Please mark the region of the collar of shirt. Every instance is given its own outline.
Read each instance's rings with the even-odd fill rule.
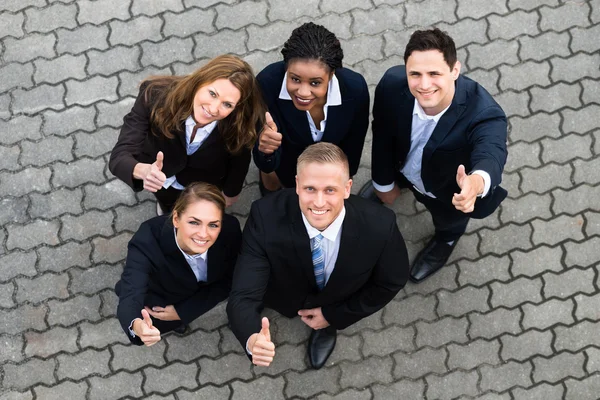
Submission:
[[[339,236],[346,212],[344,206],[340,213],[336,218],[324,231],[320,231],[316,228],[312,227],[304,215],[303,213],[302,218],[307,231],[308,235],[311,240],[315,237],[320,234],[327,239],[333,242],[335,242]]]
[[[174,227],[174,231],[175,241],[177,246],[190,266],[192,266],[193,265],[189,263],[194,263],[195,265],[196,260],[200,258],[204,260],[205,264],[207,261],[207,256],[208,250],[205,252],[201,254],[190,255],[184,252],[180,247],[177,241],[177,237],[176,235],[177,231]]]
[[[328,85],[327,98],[325,106],[338,106],[342,104],[341,91],[340,92],[339,81],[334,73]],[[284,76],[279,96],[280,99],[287,100],[292,100],[286,86],[287,76],[287,71]]]
[[[433,116],[427,115],[416,99],[415,98],[412,116],[416,114],[421,120],[429,120],[427,119],[433,120],[437,124],[439,120],[444,114],[448,109],[450,105],[443,110],[439,113]]]
[[[215,128],[217,124],[217,121],[214,121],[198,129],[200,131],[204,131],[204,136],[197,133],[194,139],[194,143],[200,141],[209,136]],[[191,115],[185,120],[186,132],[186,141],[189,145],[194,126],[197,124]]]

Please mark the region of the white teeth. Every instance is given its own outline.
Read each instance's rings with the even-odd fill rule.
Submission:
[[[204,245],[208,242],[207,240],[203,241],[198,240],[196,239],[192,239],[193,242],[200,245]]]
[[[322,210],[318,211],[313,209],[311,209],[312,213],[319,215],[322,215],[326,213],[328,211],[326,210]]]
[[[297,100],[301,103],[305,103],[305,104],[310,102],[312,100],[308,99],[310,100],[306,100],[296,97]]]

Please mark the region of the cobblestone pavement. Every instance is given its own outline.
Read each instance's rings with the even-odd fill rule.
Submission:
[[[0,399],[115,399],[121,397],[155,399],[474,399],[596,399],[600,397],[600,128],[600,0],[123,0],[1,0],[0,13]],[[336,350],[324,370],[310,371],[305,354],[308,331],[300,321],[274,317],[274,338],[279,347],[276,361],[270,369],[252,367],[228,328],[223,304],[199,320],[187,336],[168,335],[154,348],[130,346],[115,317],[116,299],[112,289],[121,272],[127,242],[140,223],[155,214],[154,200],[146,193],[135,194],[107,171],[107,160],[125,114],[132,106],[138,81],[151,74],[183,74],[196,68],[208,58],[227,51],[243,56],[258,70],[280,58],[279,47],[295,26],[310,20],[326,25],[342,39],[346,65],[364,74],[372,90],[386,68],[399,63],[408,35],[416,28],[435,25],[450,32],[456,40],[464,72],[484,85],[504,108],[510,120],[509,157],[503,181],[510,194],[498,212],[483,221],[472,222],[446,269],[419,286],[410,284],[384,310],[341,332]],[[433,231],[428,213],[407,192],[394,207],[412,259]],[[257,172],[253,166],[234,214],[244,221],[251,201],[258,199]],[[370,137],[354,187],[356,191],[370,176]]]

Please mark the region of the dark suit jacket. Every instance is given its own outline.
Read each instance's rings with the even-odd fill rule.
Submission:
[[[390,301],[405,284],[408,276],[408,259],[405,244],[397,227],[395,215],[391,210],[353,195],[345,201],[346,215],[343,222],[340,247],[335,267],[324,289],[319,292],[314,275],[309,237],[301,215],[298,197],[293,189],[286,189],[254,202],[244,229],[242,250],[236,266],[232,290],[227,308],[231,328],[243,347],[251,334],[259,332],[261,328],[260,313],[264,304],[288,317],[296,316],[298,310],[321,307],[325,318],[335,329],[342,329],[379,310]]]
[[[216,241],[208,250],[207,282],[197,282],[195,275],[179,249],[175,240],[172,222],[168,216],[156,217],[144,222],[128,244],[128,252],[125,266],[116,290],[119,300],[117,314],[124,331],[134,344],[143,344],[138,337],[132,338],[128,331],[131,321],[140,317],[143,307],[174,305],[183,323],[187,324],[212,308],[227,297],[230,290],[234,266],[241,246],[241,231],[239,223],[235,217],[224,213],[221,231]]]
[[[163,171],[167,177],[176,175],[178,182],[184,186],[192,182],[201,181],[217,185],[228,197],[235,197],[241,192],[242,186],[249,167],[251,155],[248,149],[242,150],[240,154],[234,155],[228,152],[223,139],[219,132],[219,124],[196,152],[188,156],[186,150],[186,143],[185,122],[177,131],[171,132],[175,136],[172,140],[159,133],[153,135],[152,130],[157,128],[150,122],[150,115],[153,104],[149,104],[145,101],[147,84],[143,84],[132,109],[124,118],[124,122],[117,143],[112,151],[109,163],[109,168],[112,173],[131,187],[136,191],[142,191],[144,182],[133,178],[133,169],[138,162],[147,163],[153,163],[159,150],[164,153]]]
[[[266,155],[258,150],[258,140],[253,150],[253,156],[255,164],[261,171],[269,173],[275,171],[280,180],[285,187],[295,187],[296,164],[297,159],[307,146],[314,144],[307,118],[306,112],[296,109],[291,100],[278,99],[286,70],[283,62],[277,62],[266,67],[258,74],[257,79],[262,91],[265,102],[283,138],[280,148],[270,155]],[[339,82],[342,101],[342,105],[329,107],[328,111],[326,127],[321,141],[336,144],[345,152],[349,160],[350,172],[351,177],[357,172],[368,127],[369,109],[369,94],[366,82],[362,75],[345,68],[339,68],[334,72]]]
[[[507,155],[506,143],[507,137],[507,125],[505,113],[484,88],[469,78],[460,75],[455,84],[455,95],[449,108],[439,121],[423,151],[421,176],[426,190],[434,194],[439,200],[451,203],[452,195],[461,191],[456,182],[456,172],[459,165],[463,164],[467,172],[475,170],[483,170],[490,174],[491,182],[490,192],[484,197],[477,199],[471,218],[482,218],[492,213],[506,196],[508,192],[499,186]],[[373,115],[372,179],[381,185],[393,183],[404,163],[410,149],[412,117],[415,98],[409,90],[404,66],[394,66],[387,71],[376,88]]]

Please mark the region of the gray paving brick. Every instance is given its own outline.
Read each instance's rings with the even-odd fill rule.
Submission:
[[[130,111],[133,106],[135,99],[129,97],[127,98],[115,103],[100,102],[96,104],[98,111],[97,126],[100,127],[107,125],[117,128],[121,127],[123,123],[123,117]]]
[[[480,370],[482,378],[480,384],[481,390],[492,390],[500,392],[508,389],[514,386],[528,387],[532,384],[530,376],[532,368],[531,363],[525,363],[521,364],[513,361],[511,361],[498,367],[494,367],[483,365]]]
[[[79,11],[77,19],[80,24],[84,24],[87,22],[98,25],[114,18],[124,20],[126,20],[130,18],[129,8],[132,0],[119,1],[121,0],[82,0],[78,2]]]
[[[50,191],[49,177],[50,179],[51,172],[49,168],[27,168],[19,172],[13,174],[5,173],[0,173],[0,196],[12,196],[19,197],[32,191],[36,191],[44,193]],[[28,185],[23,185],[22,182],[28,182]]]
[[[25,353],[27,357],[37,356],[45,358],[60,352],[65,351],[69,353],[74,353],[78,351],[78,348],[76,343],[78,334],[77,328],[66,329],[66,328],[57,327],[42,333],[32,332],[25,332],[24,337],[26,342]]]
[[[246,355],[236,354],[229,354],[217,360],[202,358],[199,361],[200,368],[199,381],[201,385],[208,383],[213,383],[217,385],[220,385],[234,378],[244,379],[248,379],[252,377],[252,373],[251,371],[252,365]],[[194,366],[194,376],[196,370]]]
[[[23,392],[11,391],[7,391],[0,395],[0,400],[32,400],[33,396],[30,391]]]
[[[575,171],[573,176],[574,180],[577,184],[582,183],[596,184],[600,182],[600,177],[597,176],[597,172],[600,167],[600,158],[595,158],[588,161],[586,160],[574,160],[573,164]]]
[[[118,21],[120,20],[111,21],[110,25],[111,29],[109,37],[109,43],[113,46],[121,44],[128,46],[132,46],[145,40],[149,40],[154,42],[162,40],[161,29],[163,23],[159,16],[151,18],[146,16],[140,16],[127,21]],[[118,58],[118,53],[113,57]],[[133,49],[140,51],[137,47]],[[196,21],[200,23],[203,21]],[[135,58],[137,59],[138,54]]]
[[[532,59],[538,61],[546,59],[553,56],[568,57],[571,53],[569,47],[569,42],[570,38],[567,32],[560,33],[549,31],[535,37],[524,36],[519,38],[520,45],[519,55],[522,60]]]
[[[592,187],[585,185],[581,185],[569,191],[565,191],[561,189],[557,189],[552,193],[556,200],[553,204],[553,211],[557,214],[564,212],[571,214],[589,209],[594,209],[596,206],[594,200],[600,191],[600,187]]]
[[[527,10],[531,10],[535,8],[539,8],[542,5],[546,5],[554,7],[559,5],[559,0],[508,0],[508,6],[511,10],[522,9]]]
[[[484,45],[476,44],[472,44],[467,47],[469,52],[469,65],[470,69],[481,68],[486,69],[490,69],[494,67],[505,63],[511,65],[519,63],[518,55],[518,43],[514,41],[497,40]]]
[[[380,383],[387,384],[392,383],[394,379],[392,376],[393,360],[389,357],[382,358],[376,357],[370,357],[363,360],[360,364],[343,362],[340,367],[341,371],[341,377],[339,381],[341,387],[344,388],[352,387],[360,389],[368,386],[374,383]],[[326,391],[331,392],[332,390],[325,389]],[[291,374],[287,375],[291,378]]]
[[[216,16],[216,11],[213,9],[204,10],[193,8],[178,14],[167,12],[163,14],[164,23],[163,32],[166,37],[172,36],[185,37],[198,32],[210,33],[216,31],[213,22]],[[157,26],[159,27],[158,34],[160,34],[160,24]],[[145,38],[140,38],[140,40]]]
[[[592,132],[592,136],[594,137],[594,152],[596,155],[600,154],[600,130],[599,130]]]
[[[404,326],[412,323],[418,320],[432,321],[438,318],[435,312],[436,303],[435,296],[428,297],[417,295],[416,295],[400,299],[396,298],[397,303],[392,303],[388,306],[384,308],[383,315],[383,321],[385,325],[396,324]]]
[[[43,0],[7,0],[3,2],[3,9],[12,12],[16,12],[31,6],[41,7],[46,5],[46,2]]]
[[[586,372],[591,373],[600,371],[600,349],[592,348],[588,348],[585,352],[587,356],[586,368]]]
[[[581,215],[571,217],[569,216],[563,215],[548,221],[536,220],[532,221],[532,225],[534,229],[532,239],[534,244],[536,245],[544,243],[547,244],[554,245],[567,239],[580,240],[584,238],[584,235],[582,229],[584,221]]]
[[[326,394],[319,395],[316,399],[319,400],[371,400],[371,393],[367,388],[361,391],[353,389],[348,389],[350,390],[343,391],[338,394],[333,396]]]
[[[324,13],[331,12],[335,12],[341,14],[353,9],[359,9],[368,10],[372,8],[372,6],[370,2],[366,0],[351,0],[345,1],[334,0],[321,3],[321,9]],[[379,2],[379,5],[376,0],[374,5],[378,6],[384,2]]]
[[[102,212],[93,210],[78,216],[66,215],[61,218],[62,225],[61,235],[60,235],[63,240],[73,239],[78,240],[84,240],[92,236],[96,235],[111,236],[113,233],[112,225],[113,221],[113,215],[110,211]]]
[[[16,276],[23,275],[32,277],[36,275],[37,273],[35,266],[37,259],[35,252],[12,252],[8,254],[0,257],[0,281],[6,281],[10,280]],[[19,266],[19,269],[14,268],[15,264]]]
[[[0,284],[0,307],[7,308],[11,308],[16,305],[13,299],[13,293],[15,290],[13,283],[9,282],[5,284]]]
[[[395,353],[393,357],[395,361],[395,366],[393,372],[395,379],[400,379],[405,377],[413,379],[417,379],[430,373],[445,374],[448,370],[445,364],[447,353],[445,349],[437,349],[423,348],[411,354],[401,353]]]
[[[89,394],[89,398],[92,400],[102,400],[112,398],[120,398],[128,395],[134,397],[143,397],[143,393],[141,388],[144,377],[141,372],[132,373],[120,372],[105,378],[95,377],[90,377],[88,380],[91,387]]]
[[[283,377],[274,378],[262,377],[250,383],[240,382],[237,381],[232,383],[232,387],[233,391],[232,400],[258,399],[257,398],[268,400],[275,400],[279,399],[281,394],[283,391],[285,384]]]
[[[221,387],[218,388],[210,385],[206,385],[199,389],[190,392],[184,389],[180,390],[176,392],[179,400],[230,400],[231,389],[227,386]]]
[[[76,143],[74,150],[75,155],[78,157],[84,156],[97,157],[110,152],[117,140],[119,132],[117,129],[111,128],[103,128],[92,133],[78,132],[74,134]]]
[[[382,54],[383,42],[380,36],[360,36],[347,40],[340,40],[343,49],[344,49],[345,54],[344,63],[352,65],[364,59],[378,60],[382,60]]]
[[[400,30],[404,28],[403,20],[404,16],[404,9],[401,7],[386,7],[382,6],[373,10],[354,10],[351,14],[354,20],[353,29],[354,34],[360,35],[361,34],[371,35],[380,33],[389,30]]]
[[[437,293],[437,296],[439,301],[437,311],[440,316],[444,316],[449,315],[459,317],[473,311],[485,312],[489,310],[488,301],[490,294],[489,288],[482,288],[466,287],[454,292],[448,292],[443,290]]]
[[[49,309],[48,318],[48,322],[51,326],[58,325],[69,326],[81,321],[97,321],[101,318],[98,311],[100,307],[100,297],[97,295],[91,297],[83,296],[77,296],[66,301],[52,300],[47,303]]]
[[[559,247],[551,248],[544,245],[528,252],[517,250],[511,253],[511,257],[513,261],[511,269],[512,274],[517,277],[521,275],[532,277],[547,271],[561,271],[563,268],[561,261],[563,253],[562,249]]]
[[[34,303],[38,303],[44,301],[45,299],[60,298],[65,298],[69,297],[68,289],[69,279],[67,274],[56,275],[52,273],[47,273],[31,279],[23,279],[25,278],[16,279],[17,289],[16,299],[20,303],[27,301]]]
[[[525,329],[534,328],[543,330],[557,323],[568,325],[574,322],[573,315],[574,304],[572,300],[561,301],[556,299],[553,299],[539,305],[525,304],[522,307],[524,314],[524,318],[522,324]]]
[[[583,87],[583,93],[582,98],[584,104],[595,103],[600,95],[600,81],[597,81],[589,79],[584,79],[580,81],[580,82]]]
[[[556,385],[554,386],[547,383],[543,383],[530,389],[516,388],[512,390],[512,394],[515,400],[562,400],[563,398],[564,388],[560,385]]]
[[[245,44],[248,39],[248,36],[246,32],[242,30],[238,31],[232,31],[228,29],[220,31],[213,35],[208,35],[201,33],[194,36],[194,41],[199,44],[195,47],[194,58],[212,58],[222,53],[222,48],[227,48],[230,53],[235,54],[244,54],[247,50]],[[202,45],[207,42],[212,43],[210,47]],[[186,61],[179,58],[177,58],[173,61]],[[146,65],[151,63],[145,63],[143,58],[141,64]],[[190,51],[191,53],[191,42],[190,45]],[[144,48],[144,55],[146,51]],[[152,64],[157,65],[157,63]]]
[[[64,108],[63,98],[65,93],[65,89],[62,85],[56,86],[52,86],[45,84],[41,84],[30,90],[17,89],[13,91],[13,102],[12,107],[13,113],[35,113],[43,110],[49,108],[60,110]]]
[[[271,21],[283,20],[284,21],[293,21],[303,16],[316,17],[319,13],[319,0],[308,0],[304,1],[298,0],[291,0],[286,2],[270,2],[270,7],[268,11],[268,19]],[[352,7],[352,3],[356,3],[357,0],[352,0],[345,3],[351,3],[343,5],[343,2],[336,1],[326,2],[327,4],[322,4],[321,6],[324,13],[328,11],[333,11],[328,8],[334,7],[336,12],[340,13],[345,12],[347,7]],[[340,9],[336,6],[341,6],[344,8]]]
[[[98,184],[105,182],[104,169],[106,164],[103,159],[93,160],[87,158],[83,158],[68,164],[58,163],[53,166],[55,172],[52,178],[52,185],[55,187],[65,186],[71,188],[77,187],[89,182]]]
[[[541,15],[540,26],[543,31],[551,30],[560,32],[574,26],[580,26],[584,27],[589,25],[588,14],[590,11],[590,6],[586,3],[573,3],[567,2],[559,7],[554,8],[546,7],[541,7],[539,11]]]
[[[46,310],[43,306],[32,306],[27,304],[14,309],[5,311],[0,309],[0,334],[5,333],[13,335],[29,329],[42,330],[46,329],[46,324],[44,321]]]
[[[485,5],[477,0],[463,0],[458,3],[457,15],[461,19],[469,17],[474,19],[478,19],[491,13],[504,14],[508,12],[505,1],[497,0],[493,0],[486,3]]]
[[[136,201],[134,194],[128,186],[121,181],[117,180],[113,180],[101,186],[89,185],[84,186],[86,195],[84,202],[84,208],[89,209],[95,208],[102,209],[108,209],[120,204],[133,205]]]
[[[50,221],[36,220],[28,224],[22,226],[14,225],[9,225],[6,227],[8,234],[8,238],[6,244],[7,250],[18,249],[28,250],[41,244],[58,245],[59,241],[58,235],[59,225],[57,221]]]
[[[596,104],[592,104],[578,110],[563,110],[562,113],[564,117],[563,130],[567,132],[585,133],[596,128],[594,125],[594,120],[592,116],[600,112],[600,106]]]
[[[37,398],[49,400],[61,400],[67,398],[84,398],[88,389],[88,385],[84,382],[79,383],[69,382],[64,382],[60,384],[49,388],[42,386],[38,386],[33,389],[37,397]]]
[[[118,85],[118,79],[115,77],[108,78],[97,76],[85,81],[78,81],[70,80],[65,83],[67,90],[65,101],[68,105],[88,105],[96,102],[100,100],[111,101],[117,100],[116,90]]]
[[[374,330],[379,330],[383,328],[382,319],[383,310],[381,310],[367,317],[360,320],[354,324],[341,331],[339,331],[346,335],[353,335],[358,333],[367,328]],[[299,319],[296,324],[299,325],[305,330],[296,338],[298,341],[298,343],[307,338],[310,333],[308,328],[302,323]],[[289,341],[289,336],[291,335],[290,328],[295,328],[292,326],[285,330],[282,328],[281,330],[286,332],[286,341]],[[279,327],[281,321],[285,319],[280,319],[282,320],[276,322]],[[295,321],[295,319],[291,321]]]
[[[592,268],[583,270],[577,268],[573,268],[559,274],[552,273],[548,273],[542,276],[545,282],[543,294],[547,298],[553,297],[566,298],[578,293],[594,293],[595,290],[593,285],[594,271]],[[567,258],[569,255],[569,248],[567,248]]]
[[[525,92],[517,93],[513,91],[507,91],[499,94],[495,96],[495,99],[503,109],[508,118],[515,115],[523,116],[525,117],[530,115],[530,111],[528,105],[530,101],[531,97],[529,93]]]
[[[600,213],[591,212],[587,212],[584,214],[586,221],[586,225],[585,229],[586,235],[591,236],[596,235],[600,235]]]
[[[139,90],[139,86],[141,81],[151,76],[162,75],[171,75],[171,72],[169,68],[158,69],[156,68],[146,68],[139,72],[134,73],[126,71],[119,73],[119,78],[120,82],[119,86],[118,91],[120,97],[131,96],[137,96]]]
[[[575,82],[580,79],[585,77],[594,78],[600,77],[600,71],[597,67],[600,62],[600,54],[590,54],[579,53],[569,58],[564,58],[554,57],[550,59],[552,65],[551,78],[554,82],[562,81],[569,82]]]
[[[454,1],[438,0],[429,0],[419,3],[409,2],[405,3],[406,11],[406,20],[410,25],[425,26],[432,25],[441,21],[451,23],[456,21],[455,11],[456,9],[456,4]]]
[[[426,391],[428,398],[432,398],[448,400],[455,398],[461,395],[475,396],[479,392],[477,388],[478,374],[474,371],[470,372],[456,371],[441,377],[433,375],[428,376],[425,378],[428,386]]]
[[[571,165],[559,165],[551,163],[536,169],[533,169],[525,167],[519,172],[522,174],[523,178],[522,188],[524,192],[534,192],[543,193],[558,187],[569,188],[572,186],[571,179],[572,169]],[[555,213],[558,210],[554,207],[552,207]]]
[[[73,30],[61,29],[56,29],[57,40],[56,49],[59,54],[69,53],[74,54],[78,54],[86,51],[92,49],[104,50],[108,48],[107,37],[109,33],[108,27],[106,25],[98,26],[88,24],[80,26]],[[87,4],[91,2],[85,1],[80,3],[79,1],[80,7],[82,3]]]
[[[56,54],[54,48],[56,41],[55,36],[50,34],[47,35],[37,34],[31,34],[20,39],[9,37],[3,39],[4,50],[3,55],[4,61],[8,63],[13,61],[22,63],[30,61],[39,57],[53,58]]]
[[[397,55],[403,57],[404,50],[407,43],[413,31],[405,30],[400,32],[387,32],[383,34],[384,40],[384,53],[386,56]],[[371,84],[376,84],[380,78],[380,76],[376,82],[371,82]]]
[[[33,86],[33,81],[32,79],[34,71],[33,65],[30,63],[23,64],[11,63],[4,66],[0,67],[0,91],[4,92],[14,88],[29,88]]]
[[[340,369],[336,368],[329,368],[318,370],[309,370],[300,373],[293,371],[286,374],[288,384],[283,394],[290,396],[309,397],[323,391],[329,393],[334,393],[340,390],[337,383],[340,379]],[[364,378],[368,378],[368,373],[372,371],[370,363],[369,366],[365,365]],[[388,375],[391,375],[391,359],[389,365],[386,366]],[[344,366],[352,367],[352,364],[344,364]],[[343,375],[341,385],[344,386]],[[374,360],[373,358],[368,360]]]
[[[492,290],[491,303],[494,308],[501,307],[513,308],[525,302],[529,302],[538,303],[542,301],[541,291],[543,284],[540,278],[530,279],[522,277],[508,283],[499,283],[495,282],[490,285]]]
[[[24,13],[13,14],[7,13],[2,13],[0,16],[0,38],[7,36],[22,37],[24,33],[22,28],[24,20]]]
[[[52,136],[37,142],[23,141],[21,144],[22,151],[21,156],[21,164],[25,166],[31,165],[42,166],[57,161],[61,161],[68,162],[73,160],[72,150],[73,146],[73,139],[69,137],[61,138],[54,136]]]
[[[112,238],[105,239],[100,237],[93,239],[94,251],[93,249],[92,258],[96,263],[103,262],[114,263],[125,259],[126,255],[127,244],[133,235],[129,233],[121,233],[121,234]]]
[[[486,71],[481,69],[477,69],[473,71],[468,71],[467,76],[477,82],[481,85],[493,96],[499,93],[497,83],[499,79],[499,74],[497,70]]]
[[[88,74],[93,75],[98,74],[104,76],[108,76],[123,70],[134,71],[139,70],[139,65],[138,60],[140,56],[140,49],[136,46],[129,47],[121,46],[116,46],[105,51],[89,50],[87,54],[89,61],[87,68]]]
[[[519,173],[510,173],[504,172],[502,178],[502,186],[509,192],[508,197],[513,198],[518,197],[524,193],[520,188],[521,182],[521,178]]]
[[[18,161],[21,154],[21,150],[18,146],[14,146],[10,147],[0,146],[0,170],[9,171],[14,171],[21,168]],[[0,215],[5,213],[0,210]]]
[[[583,378],[585,375],[584,369],[585,357],[583,353],[571,354],[565,352],[553,356],[548,359],[540,357],[536,357],[532,360],[534,365],[533,378],[535,382],[540,382],[544,381],[553,383],[558,382],[568,377]]]
[[[595,26],[585,29],[579,28],[575,28],[571,29],[571,33],[572,39],[571,48],[574,52],[583,51],[590,53],[597,51],[597,45],[594,40],[600,33],[600,26]]]
[[[123,369],[129,371],[134,371],[149,365],[160,367],[164,366],[166,364],[164,355],[166,347],[166,341],[162,340],[155,345],[148,347],[141,347],[128,344],[129,345],[117,344],[111,347],[114,355],[110,362],[110,366],[113,370],[118,371]],[[121,329],[120,333],[125,337],[125,335]]]
[[[26,198],[5,198],[0,201],[0,225],[4,225],[9,222],[18,223],[22,223],[26,222],[30,219],[27,214],[27,210],[29,203]]]
[[[315,23],[325,26],[332,32],[335,34],[338,39],[348,39],[352,37],[351,26],[351,15],[348,13],[343,14],[331,13],[327,13],[329,14],[321,15],[314,19]],[[352,0],[343,2],[344,5],[350,5],[353,1],[367,3],[367,0]],[[326,6],[323,3],[321,9]],[[301,22],[297,21],[297,25]],[[330,2],[326,3],[330,5]]]
[[[68,5],[57,3],[41,9],[31,8],[25,10],[26,19],[25,22],[25,29],[29,32],[51,32],[58,28],[74,28],[78,25],[75,19],[77,12],[77,7],[74,5]]]
[[[179,12],[184,10],[182,0],[159,0],[148,3],[142,0],[133,0],[133,2],[131,10],[133,15],[139,15],[141,14],[153,16],[164,12],[166,11]]]
[[[80,347],[83,349],[90,347],[101,349],[117,343],[128,344],[130,343],[128,339],[123,332],[118,320],[114,318],[111,318],[96,324],[92,324],[88,322],[83,322],[80,326],[81,334],[79,342]]]
[[[539,32],[538,27],[538,13],[534,11],[530,12],[527,12],[519,10],[503,16],[495,15],[493,14],[487,17],[489,24],[489,36],[492,40],[500,38],[509,40],[522,35],[536,36]]]
[[[93,131],[95,128],[94,120],[96,115],[96,110],[92,107],[86,107],[74,106],[59,112],[51,110],[45,111],[43,115],[44,119],[43,131],[45,135],[52,135],[65,136],[78,130]]]
[[[138,230],[140,223],[155,216],[156,210],[155,203],[147,201],[131,207],[121,206],[115,208],[117,216],[114,224],[116,232],[127,231],[135,232]]]
[[[563,83],[559,83],[557,84],[545,89],[532,87],[530,90],[532,98],[531,108],[534,112],[540,110],[552,112],[565,107],[577,108],[581,106],[581,102],[579,99],[581,91],[580,86],[576,84],[570,85]]]
[[[55,379],[53,375],[53,371],[55,367],[55,361],[52,359],[45,360],[31,359],[22,364],[18,365],[7,364],[3,366],[4,372],[3,387],[6,389],[12,388],[22,391],[31,387],[37,384],[44,384],[51,385],[55,383]]]
[[[577,157],[588,158],[592,156],[591,150],[592,142],[592,137],[589,135],[570,134],[557,139],[542,139],[542,145],[543,149],[542,154],[542,160],[547,163],[553,161],[559,163],[563,163],[571,160]]]
[[[462,19],[452,24],[442,23],[437,24],[438,28],[448,33],[453,39],[457,48],[460,48],[471,43],[478,43],[483,44],[489,41],[486,35],[488,24],[485,19],[475,20],[468,18],[466,19]]]
[[[576,310],[575,314],[578,320],[587,319],[593,320],[597,318],[597,311],[600,305],[600,295],[587,296],[585,295],[578,295],[574,298],[576,302]]]
[[[66,54],[52,60],[39,59],[34,61],[35,67],[36,69],[34,77],[36,82],[46,82],[52,84],[61,82],[70,78],[79,79],[83,79],[86,77],[85,68],[87,61],[84,55],[75,56],[68,54]]]
[[[173,37],[158,43],[153,43],[145,42],[141,44],[142,52],[141,62],[142,66],[151,66],[162,67],[177,61],[184,62],[189,62],[193,61],[192,51],[194,44],[191,38],[181,39]],[[203,46],[197,46],[200,48]]]
[[[399,350],[406,352],[412,351],[415,349],[413,339],[415,335],[415,331],[412,327],[402,328],[393,326],[378,332],[374,332],[366,331],[362,333],[364,339],[363,354],[368,357],[373,355],[383,357]]]
[[[115,316],[119,300],[114,291],[108,291],[100,294],[102,301],[100,310],[100,314],[104,317]]]
[[[71,291],[74,293],[82,293],[88,295],[92,295],[104,289],[113,289],[115,284],[119,279],[122,272],[122,268],[120,265],[112,266],[104,264],[101,264],[85,270],[74,269],[70,271],[72,278],[72,282]],[[125,248],[124,250],[120,252],[125,252]]]
[[[306,366],[304,361],[306,352],[306,346],[294,347],[290,345],[277,346],[277,356],[274,364],[269,367],[268,373],[274,375],[283,372],[287,369],[291,369],[299,371],[305,370]],[[360,362],[362,358],[361,350],[362,346],[362,341],[359,335],[352,336],[338,335],[335,350],[331,355],[327,361],[326,366],[333,366],[337,365],[342,361]],[[292,357],[294,359],[285,360]]]
[[[449,356],[448,361],[448,367],[451,369],[461,368],[459,369],[471,370],[483,364],[498,365],[500,362],[499,356],[500,346],[499,342],[495,340],[490,342],[480,339],[464,344],[466,345],[450,344],[448,347]]]
[[[485,228],[480,231],[481,240],[480,249],[482,254],[493,253],[497,255],[501,255],[511,250],[519,248],[525,250],[531,248],[531,243],[530,239],[532,232],[532,228],[528,225],[520,226],[513,224],[508,224],[497,230],[490,230]]]
[[[233,30],[237,30],[249,24],[265,25],[268,21],[266,16],[267,10],[267,4],[262,2],[243,2],[231,5],[218,5],[215,7],[217,14],[215,24],[218,30],[226,28]]]
[[[593,247],[600,245],[600,239],[595,237],[581,244],[568,242],[565,245],[567,253],[565,260],[567,266],[579,265],[584,267],[593,264],[597,261],[596,253],[594,251],[599,247]]]
[[[0,362],[4,363],[6,361],[11,361],[15,363],[20,362],[24,357],[21,350],[22,350],[24,343],[22,336],[20,335],[11,336],[7,335],[0,335]]]
[[[0,124],[2,119],[9,119],[12,115],[9,110],[11,102],[11,98],[9,94],[8,93],[4,93],[0,95]]]
[[[473,313],[469,316],[471,323],[469,330],[469,336],[472,338],[476,338],[480,337],[490,339],[494,338],[504,333],[509,333],[516,334],[522,331],[519,324],[522,314],[521,310],[516,309],[514,310],[498,309],[486,314]]]
[[[552,199],[549,194],[541,195],[530,193],[516,200],[506,199],[503,204],[501,215],[501,219],[504,224],[511,222],[519,223],[523,223],[537,217],[542,218],[552,218],[552,214],[550,210]],[[534,244],[535,242],[536,232],[534,229]],[[540,234],[544,234],[543,230]]]
[[[445,344],[454,342],[457,343],[465,343],[468,341],[467,334],[468,322],[466,318],[456,319],[457,318],[446,317],[434,322],[430,323],[420,321],[416,323],[417,333],[416,342],[417,348],[424,346],[439,347]]]
[[[430,212],[423,212],[418,214],[398,219],[398,227],[403,234],[403,238],[408,241],[417,242],[432,236],[434,232],[434,228],[432,222]]]
[[[144,390],[147,392],[156,392],[165,393],[181,387],[192,389],[196,388],[198,385],[196,381],[197,367],[195,363],[187,364],[177,362],[160,369],[151,366],[143,370],[147,378],[144,384]]]
[[[490,281],[500,280],[501,281],[506,281],[510,279],[509,269],[510,261],[507,256],[501,257],[490,255],[475,261],[462,260],[458,263],[459,267],[459,275],[458,280],[461,286],[471,285],[480,286],[486,284]]]
[[[561,120],[560,115],[556,113],[552,114],[542,112],[533,115],[527,118],[524,118],[517,116],[510,118],[510,127],[509,136],[512,142],[522,140],[528,142],[533,142],[544,137],[552,137],[556,138],[562,136],[559,128]]]
[[[68,212],[73,213],[81,213],[82,211],[80,204],[83,195],[81,190],[76,190],[60,189],[45,195],[36,193],[30,194],[31,202],[30,215],[35,218],[39,217],[51,219],[60,215]]]
[[[571,379],[565,380],[566,393],[565,400],[594,400],[597,396],[600,391],[600,375],[596,374],[579,381]]]
[[[3,144],[8,145],[16,143],[24,139],[36,140],[42,138],[39,132],[42,122],[41,117],[37,116],[32,117],[22,116],[18,116],[8,121],[0,121],[0,142]]]
[[[445,289],[452,290],[457,288],[458,286],[456,282],[457,268],[453,265],[447,265],[438,272],[432,277],[417,285],[410,284],[404,288],[407,294],[412,294],[416,293],[424,295],[432,293],[440,289]]]
[[[197,331],[183,337],[169,336],[166,340],[169,344],[166,355],[166,359],[170,362],[175,361],[188,362],[192,361],[199,356],[206,356],[214,358],[218,357],[220,355],[218,347],[220,339],[220,335],[218,331],[209,332]],[[191,348],[195,349],[193,353],[189,352]]]

